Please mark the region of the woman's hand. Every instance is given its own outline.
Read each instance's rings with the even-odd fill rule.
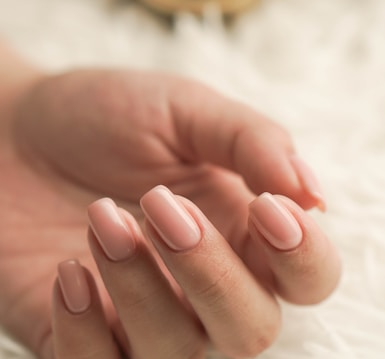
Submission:
[[[146,233],[153,246],[149,245],[133,217],[109,199],[98,200],[89,207],[89,244],[105,286],[110,294],[120,321],[115,334],[121,339],[119,346],[105,318],[92,275],[81,267],[78,261],[70,260],[59,264],[59,284],[55,285],[53,305],[53,344],[56,359],[93,358],[121,358],[120,347],[129,359],[149,358],[183,359],[187,358],[204,359],[207,341],[211,341],[220,351],[233,358],[250,358],[258,354],[272,343],[280,328],[280,311],[274,295],[279,294],[297,303],[309,303],[319,300],[329,293],[335,284],[339,269],[335,252],[317,226],[294,202],[283,197],[264,194],[251,203],[249,213],[249,257],[258,265],[261,260],[265,267],[260,271],[252,272],[233,250],[225,239],[194,204],[183,197],[176,196],[163,186],[158,186],[143,196],[141,202],[146,218]]]
[[[84,236],[87,224],[83,208],[101,196],[111,196],[143,225],[143,217],[138,200],[156,184],[165,184],[175,193],[188,198],[202,210],[211,222],[196,217],[202,236],[199,245],[181,255],[166,251],[167,247],[157,247],[171,272],[170,277],[175,278],[185,292],[188,283],[183,265],[191,262],[192,268],[201,268],[197,280],[209,287],[209,281],[220,277],[223,263],[238,268],[243,279],[240,283],[254,282],[251,291],[262,295],[260,300],[279,319],[271,291],[295,303],[313,303],[322,299],[334,288],[339,276],[339,262],[331,246],[302,210],[286,199],[277,198],[278,203],[287,207],[298,221],[304,239],[296,250],[274,242],[267,246],[266,238],[274,239],[262,231],[264,237],[248,229],[249,205],[256,195],[265,191],[286,195],[305,209],[324,205],[317,183],[308,168],[295,154],[290,138],[280,127],[241,104],[228,99],[197,83],[172,76],[153,73],[117,71],[80,71],[56,77],[43,79],[19,101],[11,123],[9,134],[2,143],[1,160],[0,243],[0,316],[2,323],[42,357],[51,350],[50,293],[57,263],[69,258],[78,258],[89,269],[97,281],[109,324],[116,333],[121,333],[115,314],[115,306],[124,325],[120,305],[112,305],[88,249]],[[250,211],[263,217],[266,212],[259,207],[272,201],[266,194],[252,203]],[[106,261],[105,269],[115,273],[126,273],[100,255],[96,262]],[[206,329],[211,337],[220,330],[220,322],[208,317],[215,329]],[[212,234],[214,248],[206,247],[205,231]],[[209,260],[219,259],[214,268],[203,261],[206,254]],[[193,302],[194,288],[190,288],[188,299],[197,313]],[[194,205],[184,203],[193,215],[198,213]],[[112,292],[108,279],[105,283],[111,296],[116,298],[120,295]],[[276,330],[278,319],[272,324],[271,336]],[[198,317],[205,326],[205,316],[198,312]],[[217,345],[225,340],[212,338]],[[138,250],[145,241],[138,239]],[[136,256],[140,267],[141,256]],[[234,313],[233,307],[225,313]],[[262,333],[262,326],[255,329]]]

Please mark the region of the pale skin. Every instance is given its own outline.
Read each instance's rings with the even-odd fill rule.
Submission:
[[[1,121],[0,162],[0,319],[2,325],[43,359],[62,358],[122,358],[121,350],[131,359],[152,358],[203,358],[208,341],[230,357],[244,358],[259,354],[274,341],[280,326],[280,314],[277,295],[295,304],[314,304],[326,298],[334,289],[340,276],[340,262],[336,250],[305,210],[324,203],[313,177],[300,165],[289,135],[279,126],[247,107],[193,81],[165,74],[120,70],[82,70],[55,76],[48,75],[20,59],[3,44],[0,50],[0,117]],[[63,282],[56,281],[58,264],[64,261],[63,267],[72,265],[77,275],[83,276],[82,291],[88,293],[88,306],[73,310]],[[117,246],[116,231],[128,228],[118,244],[131,249],[119,259],[111,258],[102,244]],[[174,223],[179,215],[161,216],[173,210],[172,202],[188,220]],[[113,220],[111,213],[117,213],[119,220]],[[76,258],[87,271],[76,262],[66,260]],[[275,194],[259,196],[263,191]]]

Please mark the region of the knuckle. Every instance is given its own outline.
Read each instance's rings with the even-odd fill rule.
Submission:
[[[219,309],[218,305],[221,301],[232,290],[234,283],[234,265],[229,266],[225,266],[221,268],[221,271],[208,281],[205,281],[197,291],[196,294],[202,300],[210,307],[215,307]]]
[[[139,336],[131,335],[130,338],[130,351],[132,356],[136,358],[157,359],[204,359],[206,352],[206,337],[203,332],[199,332],[187,327],[180,325],[176,333],[175,329],[161,334],[158,330],[155,335],[144,337],[143,332],[139,333]],[[151,341],[151,345],[147,344]]]
[[[206,343],[204,339],[202,338],[203,339],[196,340],[192,340],[179,347],[173,356],[168,356],[168,358],[173,358],[180,359],[178,358],[189,359],[204,359],[206,354]]]
[[[112,353],[117,351],[117,348],[107,347],[84,348],[83,346],[77,350],[71,350],[67,348],[61,348],[55,352],[55,359],[68,359],[69,357],[72,359],[87,359],[106,358],[110,357]],[[51,357],[48,359],[52,359]]]
[[[139,288],[136,290],[134,289],[130,291],[127,291],[125,296],[123,296],[123,302],[119,303],[120,306],[125,309],[128,314],[129,312],[131,317],[141,316],[149,310],[149,308],[154,307],[154,298],[157,298],[162,295],[162,288],[153,288],[149,289],[145,288]]]
[[[231,349],[224,350],[225,354],[231,357],[235,357],[239,359],[255,357],[268,348],[272,345],[276,338],[278,334],[280,326],[279,323],[274,323],[264,328],[262,332],[260,328],[256,330],[250,331],[247,336],[242,338],[238,338],[238,341],[232,345]]]

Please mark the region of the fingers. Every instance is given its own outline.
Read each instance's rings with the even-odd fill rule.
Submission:
[[[104,316],[101,303],[97,291],[96,286],[90,273],[85,270],[76,260],[70,260],[59,264],[59,277],[54,286],[53,297],[52,321],[53,337],[53,348],[46,348],[46,357],[43,359],[103,359],[107,358],[112,359],[117,359],[121,358],[118,348],[113,338]]]
[[[230,169],[242,175],[248,185],[254,193],[259,194],[265,191],[282,194],[291,198],[305,208],[317,206],[323,209],[324,203],[319,185],[311,170],[296,154],[290,137],[283,128],[259,114],[247,106],[223,97],[213,91],[198,84],[183,82],[184,91],[177,90],[172,99],[171,107],[176,120],[175,125],[177,129],[179,147],[182,154],[188,160],[200,162],[210,162]]]
[[[202,328],[196,319],[177,297],[145,245],[139,228],[132,216],[117,207],[111,200],[103,199],[96,202],[89,207],[89,217],[92,228],[89,232],[89,240],[91,249],[106,287],[110,295],[129,340],[131,348],[131,358],[159,359],[202,358],[205,350],[205,338]]]
[[[147,219],[147,232],[168,268],[181,287],[201,321],[211,340],[220,351],[232,357],[242,358],[256,355],[270,345],[277,333],[280,322],[280,313],[276,302],[270,293],[257,282],[247,269],[243,263],[230,247],[228,243],[196,207],[191,202],[174,196],[169,190],[162,186],[158,186],[146,194],[142,199],[141,204]]]
[[[335,288],[340,277],[341,267],[340,260],[336,250],[316,224],[301,208],[292,201],[282,196],[275,196],[265,193],[250,204],[250,214],[249,227],[254,243],[249,243],[248,251],[262,250],[265,255],[267,264],[270,268],[274,276],[273,285],[276,292],[285,299],[291,302],[299,304],[312,304],[320,301],[327,297]]]
[[[255,356],[269,346],[277,334],[280,323],[279,307],[268,287],[287,300],[300,304],[316,303],[329,295],[336,285],[340,275],[340,262],[336,251],[311,218],[294,202],[284,197],[265,193],[251,203],[249,225],[251,238],[246,249],[256,252],[270,270],[273,277],[267,287],[259,284],[227,242],[193,203],[173,194],[166,187],[158,186],[142,197],[141,205],[147,220],[146,227],[147,233],[174,279],[179,285],[197,317],[191,311],[178,297],[150,252],[134,219],[108,199],[99,200],[89,207],[91,229],[89,233],[90,246],[102,277],[130,342],[130,359],[149,358],[204,358],[206,335],[220,351],[231,357],[243,358]],[[119,358],[119,352],[104,318],[93,279],[76,261],[69,261],[59,265],[59,281],[54,285],[53,334],[56,358]]]

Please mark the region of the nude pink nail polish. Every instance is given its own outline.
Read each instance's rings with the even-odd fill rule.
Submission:
[[[73,259],[73,260],[64,261],[58,265],[58,279],[65,303],[69,311],[75,314],[81,313],[87,310],[91,302],[91,296],[86,276],[83,269],[77,260]]]
[[[114,261],[120,261],[129,258],[135,250],[135,242],[133,233],[124,221],[119,214],[116,204],[111,199],[105,198],[92,203],[88,208],[88,214],[90,225],[95,235],[108,258]]]
[[[196,246],[200,241],[201,237],[201,233],[199,228],[195,221],[182,205],[177,201],[171,191],[163,186],[157,186],[142,197],[141,204],[143,210],[147,218],[167,245],[172,249],[176,251],[180,251],[190,249]]]
[[[293,155],[291,158],[291,162],[299,178],[300,182],[305,189],[313,198],[317,200],[317,206],[323,213],[326,209],[326,203],[323,196],[322,192],[321,187],[316,177],[313,172],[307,164],[297,155]]]
[[[272,246],[281,250],[291,250],[297,247],[301,243],[303,235],[301,228],[292,214],[279,202],[269,193],[262,193],[250,206],[250,219],[257,229]]]

